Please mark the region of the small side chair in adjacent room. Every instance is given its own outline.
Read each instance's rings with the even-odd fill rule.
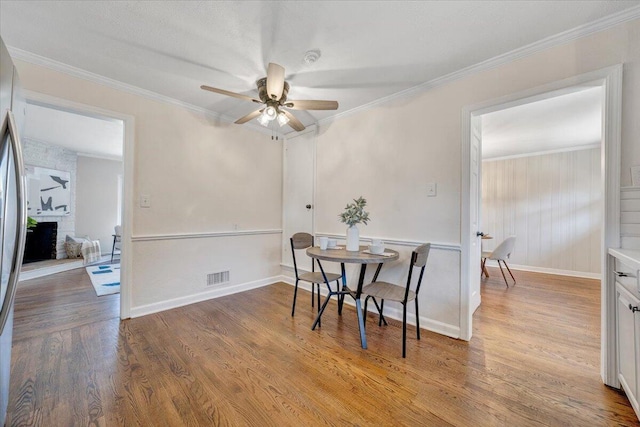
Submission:
[[[364,286],[362,292],[366,295],[364,309],[365,323],[366,325],[367,305],[369,298],[372,298],[378,308],[379,314],[379,326],[384,322],[386,326],[386,321],[383,316],[384,304],[385,300],[400,302],[403,307],[403,330],[402,357],[406,358],[406,339],[407,317],[407,304],[414,299],[415,307],[416,329],[417,339],[420,340],[418,295],[421,285],[425,268],[430,250],[430,243],[419,246],[412,253],[406,286],[402,286],[382,281],[376,281],[379,270],[374,277],[374,281],[368,285]],[[415,286],[415,290],[411,290],[413,272],[415,268],[419,268],[419,276]],[[376,298],[380,299],[380,304],[378,305]]]
[[[120,246],[122,238],[122,228],[120,225],[116,225],[114,228],[113,240],[111,256],[111,262],[113,262],[114,256],[116,250],[120,250],[121,248]]]
[[[509,287],[509,285],[503,270],[501,263],[503,262],[513,280],[513,285],[516,285],[516,280],[508,266],[506,261],[510,256],[515,246],[516,236],[510,236],[503,241],[492,251],[482,251],[482,268],[484,271],[485,264],[487,259],[493,260],[497,261],[499,266],[507,288]]]
[[[343,276],[333,273],[323,273],[322,267],[319,260],[312,258],[311,271],[299,273],[295,254],[296,250],[302,250],[314,246],[314,237],[308,233],[301,232],[293,235],[290,239],[295,275],[296,279],[292,307],[291,316],[295,315],[296,300],[299,281],[303,281],[311,283],[312,287],[312,293],[311,298],[312,308],[314,305],[314,295],[317,289],[317,307],[319,312],[321,307],[320,300],[320,285],[326,283],[331,294],[335,293],[329,286],[329,282],[336,281],[339,290],[339,279]],[[315,262],[317,262],[321,271],[316,273],[315,269]]]

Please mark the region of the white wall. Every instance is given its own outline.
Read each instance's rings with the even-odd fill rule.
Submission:
[[[507,237],[514,234],[517,238],[514,251],[509,262],[510,266],[534,267],[538,270],[559,273],[591,275],[600,273],[601,255],[601,229],[602,207],[600,148],[499,160],[488,160],[482,162],[482,231],[491,235],[495,239],[483,241],[483,250],[491,250]]]
[[[117,223],[118,191],[118,176],[123,174],[122,162],[113,160],[82,156],[78,156],[77,165],[76,194],[76,235],[81,237],[88,236],[93,240],[99,240],[102,254],[110,254],[112,248],[114,228]]]
[[[282,182],[282,145],[266,136],[237,125],[223,123],[202,113],[118,90],[24,61],[15,61],[24,89],[133,116],[135,120],[135,134],[134,187],[132,200],[125,201],[133,212],[131,264],[132,284],[132,313],[136,315],[213,296],[217,290],[206,287],[206,276],[218,261],[232,257],[238,261],[230,264],[231,289],[242,289],[242,285],[252,286],[280,274]],[[142,193],[151,196],[151,208],[141,208],[137,202]],[[158,268],[164,272],[158,281]],[[202,262],[205,255],[211,262]]]
[[[402,281],[406,272],[406,258],[411,246],[402,246],[402,241],[439,243],[432,253],[421,298],[425,326],[442,325],[442,330],[459,331],[460,292],[461,142],[461,110],[468,106],[615,64],[624,63],[622,143],[622,186],[630,182],[628,166],[640,163],[640,23],[639,19],[540,52],[433,89],[320,124],[317,146],[316,232],[344,235],[345,228],[336,218],[346,202],[361,195],[369,199],[372,222],[361,230],[361,235],[395,240],[403,258],[384,273],[387,278]],[[199,261],[202,253],[217,254],[229,245],[224,240],[206,233],[229,230],[237,223],[240,229],[281,229],[281,147],[262,135],[237,126],[217,123],[202,114],[137,96],[21,61],[15,61],[23,83],[27,89],[135,116],[135,184],[133,219],[133,308],[173,301],[182,286],[184,295],[197,298],[195,277],[202,278],[211,268]],[[280,273],[280,238],[266,239],[260,234],[233,236],[241,246],[233,248],[232,257],[242,257],[258,249],[260,257],[247,257],[241,277],[251,283]],[[169,242],[176,233],[194,233],[202,238],[187,237],[190,243],[174,249]],[[135,202],[140,194],[151,194],[152,208],[138,209]],[[171,265],[170,275],[159,283],[153,266]],[[426,183],[438,182],[438,197],[426,197]],[[194,277],[193,288],[184,287],[185,274]]]
[[[344,226],[337,221],[337,216],[347,201],[361,195],[369,200],[372,222],[361,230],[361,235],[386,239],[431,242],[448,245],[448,249],[435,249],[426,274],[426,283],[420,296],[424,306],[435,300],[439,307],[423,309],[421,324],[439,322],[459,331],[460,291],[461,283],[459,257],[438,265],[436,261],[443,251],[459,248],[461,240],[461,113],[463,108],[613,65],[624,63],[622,143],[622,186],[629,183],[628,165],[640,164],[640,90],[640,20],[634,20],[586,37],[581,38],[408,97],[391,101],[333,121],[321,123],[317,144],[317,178],[316,229],[319,233],[345,234]],[[437,197],[426,197],[427,182],[437,182]],[[393,279],[402,283],[406,273],[399,269]],[[436,279],[434,269],[441,270]]]

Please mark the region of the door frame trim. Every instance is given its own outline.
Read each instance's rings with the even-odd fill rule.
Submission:
[[[35,104],[40,104],[61,110],[82,114],[96,118],[121,120],[124,126],[123,137],[123,175],[124,183],[122,204],[123,209],[122,218],[121,266],[120,311],[120,319],[130,318],[132,295],[132,273],[131,262],[134,195],[134,159],[135,117],[130,115],[86,104],[76,102],[30,90],[24,90],[25,101]]]
[[[311,133],[313,134],[312,143],[312,179],[311,202],[312,207],[311,228],[311,234],[315,236],[316,232],[316,204],[317,172],[317,141],[319,128],[316,124],[307,126],[302,132],[291,132],[283,137],[282,150],[282,182],[281,186],[282,190],[282,239],[281,264],[288,263],[284,256],[285,252],[284,248],[289,246],[289,240],[290,236],[285,235],[284,231],[287,229],[286,212],[285,208],[287,200],[287,194],[285,190],[285,183],[288,172],[286,152],[287,144],[292,140],[298,137]]]
[[[477,268],[471,265],[470,237],[471,215],[470,209],[471,127],[471,117],[548,98],[551,94],[555,95],[572,90],[577,86],[603,86],[602,121],[602,185],[604,204],[602,221],[601,254],[602,281],[601,288],[601,376],[605,384],[618,388],[615,316],[615,287],[608,271],[608,248],[620,246],[620,178],[621,166],[620,162],[622,109],[622,85],[623,67],[621,63],[613,66],[542,85],[537,87],[473,105],[465,106],[462,111],[461,169],[461,248],[460,319],[461,339],[470,340],[472,335],[472,314],[470,310],[470,296],[469,274],[477,274]]]

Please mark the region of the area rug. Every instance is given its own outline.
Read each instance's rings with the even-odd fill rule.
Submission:
[[[120,263],[115,264],[86,267],[86,270],[90,278],[97,295],[100,296],[118,293],[120,292]]]

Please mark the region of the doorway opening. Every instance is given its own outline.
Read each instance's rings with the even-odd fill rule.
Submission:
[[[595,279],[600,279],[602,251],[601,243],[602,193],[601,183],[602,87],[576,86],[572,92],[482,115],[481,166],[480,228],[485,234],[480,242],[483,254],[491,252],[508,237],[515,236],[515,247],[508,260],[508,266],[512,269]],[[496,262],[488,259],[486,266],[497,266]]]
[[[481,254],[479,227],[480,182],[481,116],[490,113],[577,91],[575,87],[602,88],[602,114],[601,183],[604,205],[601,217],[600,269],[602,274],[601,297],[602,326],[601,331],[601,377],[606,384],[614,387],[618,385],[615,373],[616,364],[615,345],[615,299],[609,282],[608,259],[605,248],[618,246],[620,238],[619,231],[619,207],[621,96],[622,66],[615,66],[549,84],[499,99],[463,108],[462,159],[463,186],[462,209],[462,269],[460,317],[461,321],[461,338],[469,340],[472,334],[472,316],[475,309],[474,292],[479,293],[480,280],[479,269]]]
[[[27,272],[21,275],[21,281],[75,268],[87,268],[87,274],[95,291],[96,297],[118,293],[120,318],[129,318],[130,294],[128,275],[131,210],[128,202],[131,198],[133,153],[133,117],[33,92],[26,91],[27,107],[23,143],[29,185],[28,196],[28,215],[39,221],[53,221],[58,223],[58,235],[56,245],[56,257],[45,265],[29,267]],[[58,170],[61,175],[68,176],[69,183],[64,186],[69,200],[68,207],[64,212],[46,211],[40,206],[38,195],[46,189],[38,181],[37,172],[29,178],[29,169],[44,174],[49,170]],[[117,253],[113,252],[117,226],[121,231]],[[101,274],[95,273],[95,279],[91,275],[94,268]],[[103,274],[109,268],[110,274]]]

